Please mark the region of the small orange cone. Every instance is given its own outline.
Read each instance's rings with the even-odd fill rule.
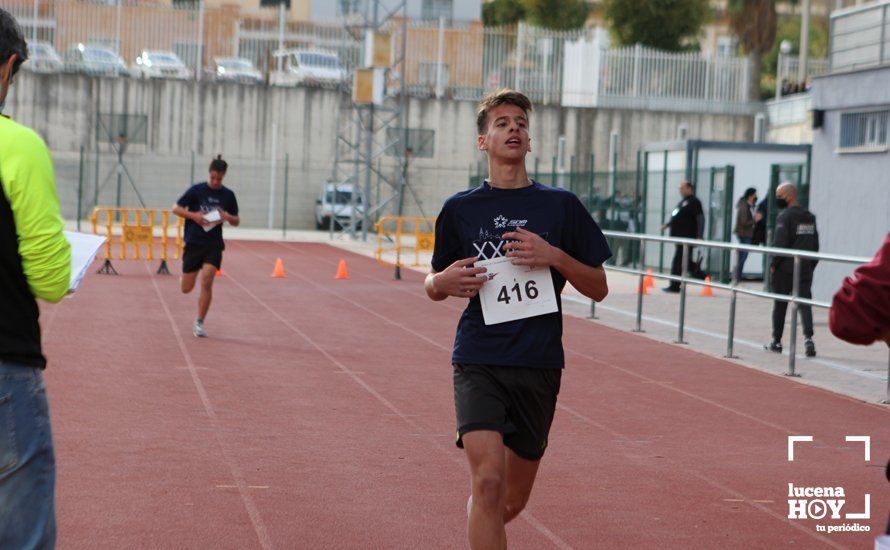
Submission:
[[[345,260],[340,259],[338,266],[336,274],[335,279],[350,279],[347,269]]]
[[[225,275],[221,268],[218,268],[218,269],[216,272],[215,276],[217,276],[217,277]]]
[[[644,282],[642,286],[642,294],[644,295],[648,295],[650,294],[649,289],[650,287],[646,285],[645,280],[644,278]],[[636,295],[640,294],[640,290],[638,286],[637,288],[634,289],[633,294]]]
[[[714,296],[712,287],[708,286],[702,286],[701,292],[701,296],[706,297],[712,297]],[[705,278],[705,283],[709,283],[711,282],[711,278],[709,276]]]
[[[286,276],[284,268],[282,259],[277,257],[273,271],[271,275],[272,278],[285,278]]]
[[[643,282],[644,288],[654,288],[655,285],[654,278],[652,275],[652,268],[648,268]]]

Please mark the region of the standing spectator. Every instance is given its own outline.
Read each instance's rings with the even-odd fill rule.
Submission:
[[[861,345],[870,345],[876,341],[882,341],[890,348],[890,233],[888,233],[881,247],[871,262],[857,268],[852,277],[846,277],[840,288],[833,298],[829,314],[829,328],[836,337],[851,343]],[[878,536],[875,541],[875,549],[884,548],[890,545],[890,517],[883,536]],[[885,471],[886,478],[890,482],[890,461],[888,461]]]
[[[890,233],[888,233],[882,245],[872,261],[856,269],[852,277],[846,277],[833,299],[829,315],[829,328],[836,337],[851,343],[861,345],[869,345],[876,341],[883,341],[890,347]]]
[[[754,206],[757,200],[757,193],[755,188],[748,188],[739,200],[737,204],[737,210],[736,223],[734,232],[737,236],[740,243],[745,244],[751,244],[753,236],[755,224],[755,217]],[[741,281],[743,277],[743,273],[744,265],[748,255],[748,251],[739,251],[738,262],[736,273],[736,280]]]
[[[0,117],[0,313],[0,428],[0,549],[54,548],[56,536],[54,504],[55,460],[46,392],[42,372],[47,364],[42,349],[38,306],[35,297],[52,302],[60,301],[69,288],[71,251],[63,232],[63,220],[55,187],[52,161],[47,147],[35,132],[5,117]],[[8,12],[0,8],[0,112],[16,73],[28,56],[27,46],[18,24]]]
[[[819,251],[819,241],[815,216],[797,202],[797,187],[789,182],[784,182],[776,189],[776,203],[780,211],[777,220],[772,247],[812,251]],[[771,261],[772,291],[778,294],[791,295],[793,288],[794,259],[786,256],[774,256]],[[782,353],[781,341],[788,302],[777,299],[774,303],[772,318],[772,341],[764,347],[768,350],[777,353]],[[805,342],[805,356],[814,358],[816,354],[813,338],[813,326],[811,305],[800,304],[799,308]],[[817,260],[800,259],[798,297],[810,299],[813,275]]]
[[[662,226],[662,231],[670,227],[670,236],[686,238],[702,238],[704,226],[703,208],[700,201],[695,197],[693,185],[688,181],[682,181],[678,187],[682,198],[672,213],[670,220]],[[676,245],[671,270],[672,275],[682,275],[683,245]],[[688,253],[687,268],[689,273],[697,273],[699,269],[697,264],[693,260],[694,247],[688,246]],[[680,282],[671,280],[670,285],[662,289],[666,292],[676,293],[680,291]]]

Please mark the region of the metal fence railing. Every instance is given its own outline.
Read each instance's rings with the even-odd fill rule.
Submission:
[[[890,62],[890,0],[883,0],[860,6],[835,11],[831,13],[829,36],[829,63],[831,72],[849,70],[861,67],[880,65]]]
[[[747,100],[748,60],[740,57],[711,57],[696,53],[669,53],[642,47],[610,48],[602,30],[552,31],[523,23],[506,27],[484,27],[481,22],[459,23],[442,20],[410,20],[407,25],[404,81],[409,95],[473,100],[496,88],[509,87],[524,91],[536,104],[628,108],[745,114],[761,111],[761,104]],[[47,43],[61,54],[79,43],[101,45],[117,52],[132,72],[138,55],[144,50],[174,51],[191,70],[194,78],[200,78],[213,64],[214,58],[238,56],[249,59],[268,77],[279,66],[275,53],[282,49],[320,50],[335,53],[346,72],[345,83],[351,81],[350,71],[362,63],[362,28],[348,28],[343,21],[280,21],[276,9],[242,9],[230,5],[206,7],[204,2],[164,4],[148,0],[4,0],[4,7],[16,17],[29,40]],[[391,34],[392,60],[401,59],[402,22],[392,20],[383,31]]]
[[[707,56],[697,52],[675,53],[646,48],[639,45],[615,49],[604,47],[598,36],[592,41],[581,40],[567,45],[566,56],[564,104],[582,106],[661,109],[679,111],[707,111],[751,114],[760,111],[760,104],[748,100],[748,81],[750,74],[747,58],[735,57]]]
[[[640,332],[642,328],[642,315],[644,291],[644,277],[650,275],[657,278],[681,283],[677,342],[683,343],[684,336],[686,295],[687,285],[692,284],[730,291],[726,357],[733,358],[733,350],[737,299],[738,293],[770,300],[786,301],[791,304],[791,321],[788,366],[787,376],[797,376],[795,372],[798,309],[800,305],[829,309],[830,303],[800,297],[799,291],[801,260],[813,260],[858,265],[868,262],[870,258],[857,257],[780,248],[747,245],[735,243],[689,239],[647,234],[636,234],[613,231],[602,231],[610,240],[627,240],[640,243],[640,263],[635,267],[605,266],[609,270],[638,276],[635,331]],[[728,284],[700,280],[690,277],[687,272],[690,247],[698,247],[728,251],[734,255],[737,264],[739,252],[744,251],[792,258],[794,262],[793,287],[790,295],[781,294],[739,286],[736,273]],[[648,273],[644,270],[646,250],[645,244],[650,242],[683,245],[683,273],[679,276],[660,273]],[[886,403],[890,403],[890,362],[888,362],[888,375]],[[596,302],[591,302],[591,318]]]
[[[776,86],[775,97],[778,98],[784,95],[788,95],[807,91],[806,82],[797,82],[799,73],[800,61],[799,56],[784,54],[780,52],[778,55],[776,67]],[[822,75],[828,73],[829,69],[828,58],[809,58],[807,61],[806,74],[807,78]],[[792,83],[795,84],[796,88],[788,85]]]

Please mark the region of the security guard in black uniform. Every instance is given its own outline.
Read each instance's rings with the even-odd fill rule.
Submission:
[[[703,236],[704,220],[702,204],[694,194],[694,188],[688,180],[680,183],[679,190],[682,198],[672,213],[670,220],[662,227],[662,231],[670,227],[670,236],[695,239]],[[675,253],[672,262],[671,275],[682,275],[683,245],[676,245]],[[697,274],[698,266],[693,260],[693,253],[694,247],[689,246],[688,251],[688,273]],[[680,283],[676,281],[671,281],[668,287],[662,288],[666,292],[680,292]]]
[[[819,241],[815,216],[797,202],[797,188],[789,182],[784,182],[776,189],[776,203],[780,211],[777,219],[772,247],[814,251],[819,251]],[[784,256],[774,256],[771,263],[771,288],[773,293],[789,295],[793,292],[794,258]],[[772,342],[764,347],[768,350],[777,353],[782,353],[781,341],[788,302],[775,300],[772,315]],[[813,336],[812,306],[801,304],[799,308],[805,342],[805,356],[814,357],[816,353]],[[803,298],[811,299],[811,287],[817,260],[800,259],[798,295]]]

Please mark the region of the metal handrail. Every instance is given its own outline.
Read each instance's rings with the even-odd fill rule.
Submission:
[[[686,285],[691,284],[726,290],[731,294],[726,358],[737,358],[733,354],[734,329],[737,295],[742,294],[767,299],[791,302],[791,325],[787,376],[800,376],[795,372],[798,308],[800,304],[829,309],[830,303],[799,297],[800,269],[800,260],[808,259],[860,265],[868,262],[871,258],[772,247],[645,234],[630,233],[615,231],[602,231],[606,237],[639,241],[641,243],[639,261],[640,269],[605,265],[606,270],[638,275],[636,325],[633,331],[642,333],[642,307],[644,292],[644,277],[648,275],[660,279],[679,282],[681,286],[677,343],[687,343],[683,340],[685,319]],[[790,257],[794,260],[792,293],[788,295],[738,287],[738,275],[734,269],[730,284],[706,281],[690,278],[687,273],[690,246],[733,251],[737,265],[740,251],[766,254],[772,256]],[[683,246],[681,276],[659,273],[646,273],[645,269],[646,242],[668,243]],[[890,363],[888,366],[887,398],[882,403],[890,403]],[[590,317],[595,318],[595,302],[591,301]]]
[[[735,250],[793,257],[797,256],[803,259],[811,259],[833,261],[844,263],[859,264],[869,262],[871,258],[815,252],[791,249],[715,241],[675,237],[666,237],[661,235],[641,234],[604,230],[603,234],[608,237],[632,239],[642,241],[660,242],[722,249]]]

